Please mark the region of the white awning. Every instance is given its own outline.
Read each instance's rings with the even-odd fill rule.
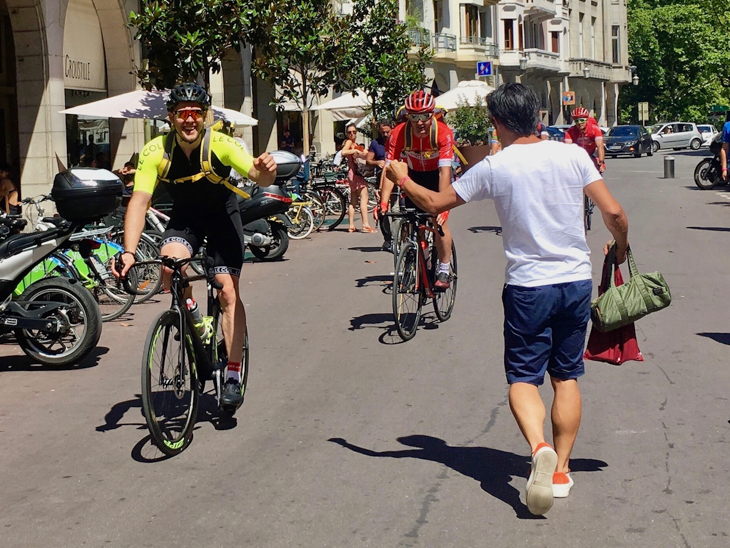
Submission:
[[[169,92],[163,91],[155,91],[137,90],[60,111],[60,113],[64,114],[103,118],[120,118],[124,119],[141,118],[159,120],[167,120],[167,111],[166,100]],[[238,111],[216,106],[212,108],[215,119],[225,120],[235,125],[244,126],[257,126],[257,120]]]

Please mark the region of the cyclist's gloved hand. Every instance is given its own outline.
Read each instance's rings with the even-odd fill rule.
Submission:
[[[381,202],[378,207],[374,208],[373,212],[373,216],[375,220],[379,219],[386,213],[388,209],[388,205],[387,203]]]
[[[599,171],[600,173],[604,173],[606,171],[606,167],[605,162],[599,162]]]
[[[437,218],[437,222],[439,225],[443,225],[447,220],[449,216],[449,211],[446,211],[439,214],[438,214]]]

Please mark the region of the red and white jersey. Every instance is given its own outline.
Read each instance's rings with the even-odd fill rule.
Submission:
[[[596,140],[603,141],[603,134],[597,124],[587,123],[584,132],[582,132],[575,126],[573,126],[566,131],[565,142],[571,142],[577,144],[583,148],[592,156],[595,152],[597,148]]]
[[[410,169],[421,172],[432,171],[437,171],[439,167],[452,166],[454,140],[452,131],[443,121],[434,119],[431,130],[425,137],[418,137],[413,130],[411,124],[407,121],[396,126],[392,131],[387,143],[386,158],[386,164],[395,159],[406,161]]]

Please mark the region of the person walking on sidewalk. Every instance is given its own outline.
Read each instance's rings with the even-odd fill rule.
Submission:
[[[488,157],[447,188],[435,193],[409,180],[407,165],[393,160],[385,173],[421,208],[435,215],[471,201],[489,199],[494,201],[503,229],[503,242],[507,263],[503,293],[505,353],[504,358],[511,410],[532,451],[532,465],[526,488],[526,504],[531,513],[543,516],[552,506],[554,497],[567,497],[573,484],[568,462],[581,423],[581,396],[577,381],[584,373],[583,355],[592,291],[590,253],[586,243],[583,216],[584,193],[594,201],[615,241],[618,263],[625,262],[628,243],[628,222],[622,207],[611,195],[592,161],[580,148],[549,140],[543,141],[535,133],[538,122],[539,100],[532,90],[520,84],[507,83],[487,96],[488,107],[504,148],[500,154]],[[551,415],[554,448],[546,442],[544,432],[545,408],[538,391],[546,372],[550,375],[554,396]],[[603,250],[607,254],[610,241]]]

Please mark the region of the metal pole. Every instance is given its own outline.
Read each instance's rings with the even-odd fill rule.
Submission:
[[[673,156],[664,156],[664,178],[666,179],[671,178],[675,178],[675,167],[674,160],[675,160]]]

